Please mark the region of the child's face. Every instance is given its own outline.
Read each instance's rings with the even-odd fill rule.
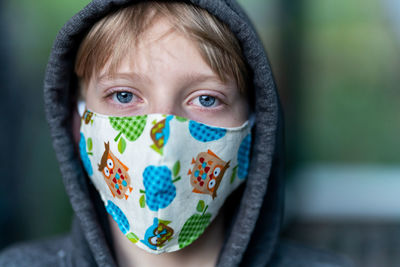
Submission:
[[[90,80],[86,89],[85,97],[87,108],[101,114],[120,116],[129,116],[155,113],[172,114],[184,117],[204,123],[224,127],[230,127],[239,126],[248,119],[248,102],[246,97],[241,93],[233,78],[226,83],[222,83],[220,79],[204,61],[193,42],[177,31],[172,31],[169,22],[165,19],[160,19],[143,34],[136,47],[133,43],[131,50],[122,61],[115,74],[111,76],[106,65],[100,73],[95,73]]]

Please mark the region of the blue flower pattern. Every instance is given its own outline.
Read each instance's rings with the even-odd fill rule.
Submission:
[[[172,174],[168,167],[164,166],[147,166],[143,173],[143,183],[145,187],[146,197],[146,202],[150,210],[157,211],[168,206],[172,202],[176,195],[176,188],[172,182]]]
[[[238,163],[238,175],[239,179],[243,179],[247,177],[250,159],[251,138],[251,134],[248,134],[243,140],[239,148],[237,157]]]
[[[130,226],[128,221],[125,215],[120,209],[117,205],[115,205],[112,201],[108,200],[108,203],[106,207],[107,212],[111,215],[115,222],[117,222],[118,225],[123,234],[125,234],[129,232]]]
[[[189,121],[189,130],[192,137],[199,141],[203,142],[207,142],[214,141],[220,139],[226,135],[227,130],[222,128],[214,127],[209,126],[204,124],[193,121]]]

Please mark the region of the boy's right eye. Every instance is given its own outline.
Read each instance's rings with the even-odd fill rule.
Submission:
[[[114,93],[114,100],[115,100],[123,104],[127,104],[131,102],[134,96],[133,93],[125,91],[120,91],[122,92],[118,92]]]

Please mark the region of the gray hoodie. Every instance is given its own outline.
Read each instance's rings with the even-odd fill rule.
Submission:
[[[240,42],[252,74],[253,88],[253,102],[255,113],[255,126],[253,130],[253,139],[249,174],[245,185],[227,200],[227,204],[238,208],[231,208],[230,221],[226,228],[226,238],[218,260],[218,266],[346,266],[345,262],[329,254],[279,240],[279,234],[282,221],[283,199],[283,122],[279,100],[269,62],[261,42],[244,12],[234,0],[191,0],[192,3],[206,9],[227,24]],[[73,69],[77,49],[83,37],[93,24],[112,10],[120,6],[136,2],[133,0],[94,0],[65,24],[56,38],[47,67],[44,85],[44,97],[47,117],[57,158],[59,162],[64,184],[75,214],[70,233],[54,239],[15,245],[0,253],[0,266],[116,266],[115,258],[105,209],[96,191],[90,182],[82,166],[74,141],[72,129],[76,81]]]

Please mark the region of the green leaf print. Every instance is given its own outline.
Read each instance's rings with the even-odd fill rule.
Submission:
[[[133,243],[137,243],[139,241],[139,237],[132,232],[129,233],[125,236]]]
[[[93,145],[92,138],[88,138],[87,141],[87,145],[88,151],[92,151],[93,147]]]
[[[180,162],[179,160],[174,164],[173,169],[173,173],[174,177],[177,177],[179,173],[180,169]]]
[[[142,195],[139,200],[139,203],[141,208],[145,208],[145,204],[146,206],[145,201],[145,195]]]
[[[232,173],[230,181],[231,185],[233,183],[237,175],[237,173],[238,165],[234,167]]]
[[[205,202],[202,200],[201,199],[198,203],[197,207],[196,208],[197,211],[201,213],[201,211],[202,213],[205,207]]]
[[[181,122],[185,122],[189,120],[187,119],[179,116],[175,116],[176,119]]]
[[[126,148],[126,142],[124,138],[122,137],[121,137],[119,142],[118,145],[118,149],[121,154],[123,154]]]

